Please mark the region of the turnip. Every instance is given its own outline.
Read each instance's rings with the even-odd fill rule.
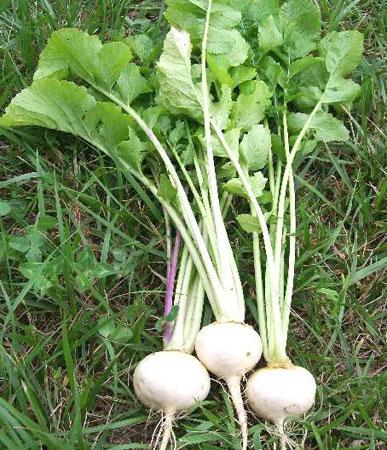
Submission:
[[[242,433],[243,443],[243,448],[247,448],[247,420],[240,387],[242,377],[248,372],[255,367],[261,356],[262,350],[261,341],[257,332],[250,326],[244,323],[228,322],[215,322],[201,329],[196,338],[195,349],[198,357],[208,369],[211,372],[226,382],[228,388],[237,413]]]
[[[289,417],[306,413],[314,403],[316,388],[314,377],[306,369],[294,365],[289,358],[286,351],[287,336],[294,277],[296,220],[295,211],[295,197],[292,167],[292,162],[311,120],[307,121],[290,153],[287,135],[287,123],[285,115],[284,123],[287,160],[282,179],[275,182],[282,188],[278,192],[278,198],[272,201],[276,206],[275,213],[278,219],[275,225],[276,236],[281,236],[273,246],[268,225],[262,209],[252,191],[246,170],[236,158],[215,121],[211,122],[212,126],[236,169],[249,197],[252,215],[257,217],[260,224],[266,259],[265,290],[262,274],[260,245],[258,232],[253,234],[253,245],[260,334],[262,338],[263,353],[268,364],[266,368],[260,369],[247,380],[246,392],[249,405],[259,416],[275,423],[281,434],[282,445],[285,449],[284,421]],[[289,186],[289,207],[290,211],[288,269],[288,274],[285,288],[283,284],[285,267],[284,262],[284,232],[283,228],[285,209],[286,192]],[[315,114],[318,107],[311,114]]]
[[[347,107],[359,91],[358,86],[346,78],[360,60],[362,39],[359,32],[332,32],[317,45],[318,30],[306,30],[309,36],[304,36],[290,10],[293,1],[285,2],[258,33],[241,34],[238,28],[246,2],[214,1],[213,21],[210,14],[213,1],[204,2],[187,2],[182,11],[183,2],[167,1],[166,16],[172,26],[165,38],[163,50],[157,64],[140,64],[125,42],[101,43],[97,37],[74,29],[56,30],[41,55],[33,83],[14,98],[0,119],[1,126],[41,126],[73,134],[108,155],[136,190],[141,189],[138,182],[159,201],[165,213],[184,241],[174,299],[167,295],[165,314],[167,319],[173,305],[178,307],[177,318],[165,324],[164,351],[149,356],[139,363],[134,375],[135,392],[146,405],[163,411],[162,449],[170,439],[173,415],[205,398],[210,384],[204,366],[226,382],[236,409],[242,432],[242,448],[247,449],[247,425],[239,381],[258,363],[262,348],[268,367],[255,373],[246,384],[249,404],[261,417],[275,422],[282,432],[284,421],[292,414],[303,414],[314,404],[315,380],[306,370],[294,365],[287,354],[287,339],[295,270],[296,220],[293,163],[296,155],[308,154],[318,142],[345,141],[349,132],[328,110],[330,103],[337,109],[343,104]],[[261,337],[245,323],[245,299],[236,259],[230,243],[222,213],[229,199],[218,195],[219,186],[226,180],[231,193],[249,199],[248,228],[252,230],[257,304],[257,318]],[[199,332],[205,294],[213,311],[214,321]],[[305,14],[312,14],[311,27],[319,24],[314,2],[303,0]],[[196,345],[197,354],[203,365],[190,354]],[[252,47],[244,39],[250,35],[255,37]],[[268,32],[276,36],[273,42],[263,35]],[[202,64],[191,65],[192,48],[195,60]],[[310,65],[316,70],[312,74],[304,73]],[[297,110],[297,101],[304,102],[301,110]],[[271,141],[277,142],[277,149],[271,149]],[[169,270],[168,285],[174,279]],[[166,362],[174,362],[172,372]],[[289,137],[288,119],[293,131]],[[145,245],[135,240],[132,245]],[[265,185],[268,174],[269,190]],[[182,389],[174,392],[179,383]]]
[[[262,207],[251,182],[249,162],[249,147],[241,159],[231,147],[215,118],[210,119],[212,128],[235,169],[250,205],[250,224],[253,234],[253,248],[258,316],[258,320],[263,352],[268,367],[259,370],[248,379],[246,389],[247,399],[252,409],[261,417],[275,423],[281,434],[282,448],[287,447],[283,423],[292,416],[306,414],[314,404],[317,385],[312,374],[304,368],[294,365],[287,352],[287,339],[295,273],[297,224],[296,219],[296,203],[293,165],[296,155],[306,148],[314,148],[319,140],[324,142],[348,140],[349,134],[344,125],[326,110],[329,103],[351,102],[359,92],[359,86],[345,78],[360,62],[363,38],[359,32],[330,33],[320,44],[319,56],[325,59],[326,76],[322,77],[316,101],[308,99],[308,113],[292,112],[294,95],[289,88],[300,67],[296,69],[297,63],[292,62],[294,50],[285,45],[279,51],[286,55],[277,66],[282,74],[274,84],[276,92],[276,101],[281,98],[281,108],[276,111],[276,116],[282,119],[276,123],[275,132],[284,149],[275,155],[271,147],[269,120],[252,136],[256,139],[268,136],[266,148],[262,143],[257,143],[257,151],[268,151],[268,171],[271,209],[267,208],[267,203]],[[306,1],[305,6],[319,24],[319,9],[311,2]],[[320,34],[317,26],[312,42]],[[337,88],[338,84],[348,87],[342,90]],[[286,71],[281,67],[288,64]]]
[[[163,435],[158,449],[165,450],[171,438],[173,419],[178,412],[191,409],[196,403],[204,400],[208,395],[210,388],[210,379],[206,369],[196,357],[182,351],[172,350],[164,350],[147,356],[139,363],[134,373],[133,382],[136,395],[143,404],[152,409],[163,413],[163,420],[161,429]]]
[[[141,402],[151,409],[162,413],[161,426],[155,441],[155,448],[160,441],[159,450],[165,450],[173,434],[172,426],[175,415],[181,411],[188,410],[207,397],[210,389],[210,378],[206,369],[200,361],[190,354],[193,350],[193,342],[200,326],[201,316],[204,297],[204,290],[185,247],[182,252],[178,277],[175,291],[174,287],[177,268],[180,239],[181,235],[177,234],[173,251],[169,251],[170,255],[170,262],[168,266],[164,313],[167,320],[174,305],[178,310],[177,317],[173,322],[169,321],[164,322],[164,350],[146,356],[137,366],[133,376],[133,384],[136,395]]]
[[[246,393],[249,400],[250,405],[259,416],[275,423],[281,430],[285,420],[292,416],[305,414],[314,404],[316,388],[315,380],[311,373],[304,368],[292,365],[281,367],[275,367],[271,366],[258,370],[249,378],[246,389]]]

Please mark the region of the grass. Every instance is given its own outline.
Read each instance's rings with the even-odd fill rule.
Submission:
[[[132,368],[147,353],[161,348],[161,339],[154,327],[160,314],[166,266],[164,233],[159,206],[138,186],[129,186],[106,158],[79,142],[62,135],[40,130],[12,131],[0,129],[0,449],[20,450],[35,449],[146,449],[158,417],[149,415],[135,398],[131,383]],[[362,87],[361,96],[347,120],[353,138],[348,145],[320,147],[298,172],[299,253],[290,346],[293,359],[313,372],[319,384],[316,406],[308,418],[292,423],[288,434],[306,449],[382,449],[387,437],[383,426],[386,392],[385,358],[386,284],[387,251],[386,228],[387,156],[382,122],[386,95],[383,75],[385,48],[383,1],[320,1],[327,30],[357,28],[365,33],[366,55],[356,75]],[[40,51],[52,31],[64,26],[78,26],[108,38],[161,26],[159,1],[36,1],[0,2],[0,109],[5,107],[13,95],[29,83]],[[202,450],[239,449],[237,427],[229,399],[222,388],[214,383],[210,398],[190,416],[180,420],[177,432],[179,447]],[[246,287],[250,324],[256,320],[252,275],[251,247],[249,238],[230,222]],[[277,437],[251,416],[251,449],[273,449]],[[211,320],[207,309],[204,321]]]

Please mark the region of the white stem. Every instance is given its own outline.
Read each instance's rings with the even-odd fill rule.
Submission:
[[[282,340],[281,315],[279,300],[279,279],[273,256],[273,250],[267,225],[263,212],[257,201],[252,189],[251,185],[243,169],[240,164],[238,159],[228,144],[221,129],[218,126],[215,120],[211,119],[211,124],[230,160],[236,169],[241,182],[246,191],[246,192],[260,224],[263,238],[267,261],[267,268],[270,274],[270,295],[272,307],[274,334],[276,341],[281,342]]]
[[[286,288],[282,313],[282,325],[284,340],[284,344],[286,347],[287,335],[291,306],[294,282],[295,266],[296,240],[296,202],[294,180],[293,170],[291,170],[289,177],[289,206],[290,218],[289,241],[288,271],[286,284]],[[284,133],[284,139],[286,155],[288,160],[290,154],[289,143],[289,138],[286,113],[285,112],[283,117]]]
[[[113,95],[107,92],[100,90],[100,91],[122,108],[125,112],[131,116],[144,132],[154,146],[165,165],[177,190],[181,211],[194,240],[207,274],[207,276],[212,287],[213,295],[213,299],[217,304],[218,308],[222,311],[222,320],[240,320],[235,318],[234,313],[231,308],[227,308],[224,304],[226,296],[224,290],[207,249],[187,196],[172,162],[169,157],[166,151],[152,130],[134,110],[129,106],[125,104]]]
[[[285,207],[286,193],[289,179],[292,169],[293,160],[300,147],[302,140],[310,126],[314,116],[321,106],[321,101],[316,104],[316,105],[310,114],[296,140],[290,153],[284,170],[281,187],[278,205],[277,226],[276,230],[275,253],[275,263],[278,268],[280,264],[281,250],[283,227]]]
[[[181,257],[179,263],[178,275],[177,277],[174,294],[174,306],[178,306],[179,308],[177,317],[173,325],[173,331],[171,339],[168,341],[164,340],[164,349],[181,349],[184,344],[184,322],[186,315],[187,305],[188,301],[185,297],[187,296],[189,279],[191,275],[192,265],[192,260],[189,256],[188,248],[184,245],[181,253]]]
[[[265,309],[265,302],[263,286],[262,274],[262,270],[260,256],[260,248],[259,237],[258,233],[253,233],[253,243],[254,265],[255,272],[256,292],[257,303],[258,313],[258,317],[259,329],[262,342],[263,352],[266,359],[268,354],[267,334],[267,330],[266,323],[267,319]],[[251,206],[252,214],[254,212]]]
[[[225,290],[228,294],[224,300],[235,304],[229,306],[236,309],[235,313],[240,321],[244,321],[244,302],[242,305],[236,300],[238,295],[238,284],[240,285],[239,275],[237,271],[233,270],[231,259],[234,258],[229,241],[222,216],[219,199],[217,181],[212,144],[210,117],[210,103],[207,78],[206,61],[206,52],[208,35],[212,3],[212,0],[208,2],[204,32],[202,40],[201,67],[201,74],[203,105],[205,140],[207,163],[208,180],[211,208],[216,234],[217,249],[216,250],[216,259],[218,260],[219,276],[222,284]]]
[[[207,294],[210,303],[215,315],[218,320],[222,320],[222,316],[219,311],[219,300],[214,292],[214,288],[209,279],[208,274],[204,265],[200,254],[194,243],[190,234],[186,226],[181,219],[180,214],[168,203],[162,198],[158,196],[158,190],[156,186],[149,181],[146,177],[131,169],[131,167],[121,162],[121,165],[134,176],[158,199],[180,233],[184,242],[188,249],[191,257],[193,260],[196,268],[201,278]]]

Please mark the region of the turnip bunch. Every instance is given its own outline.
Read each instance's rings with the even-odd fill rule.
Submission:
[[[235,406],[242,433],[242,448],[247,449],[247,421],[240,386],[241,379],[257,364],[262,350],[269,367],[257,371],[247,382],[247,394],[250,405],[261,417],[271,420],[282,430],[284,421],[289,415],[305,413],[313,405],[316,385],[313,377],[308,371],[293,364],[286,350],[295,271],[296,247],[296,210],[293,172],[305,157],[325,143],[348,140],[348,131],[336,116],[347,109],[360,89],[348,76],[356,67],[361,57],[362,37],[357,31],[333,32],[321,39],[320,13],[313,0],[290,0],[284,3],[243,0],[167,0],[166,17],[171,26],[161,46],[147,36],[102,44],[98,38],[74,29],[55,31],[41,55],[33,83],[14,98],[0,122],[4,126],[34,125],[63,131],[81,138],[108,155],[137,190],[140,184],[156,198],[184,243],[180,258],[171,258],[179,267],[175,291],[176,319],[170,324],[171,288],[166,303],[165,351],[148,356],[139,364],[135,374],[136,392],[144,404],[164,410],[166,431],[160,445],[166,447],[174,414],[206,397],[208,377],[201,364],[190,353],[195,345],[197,356],[207,369],[226,382]],[[249,209],[236,217],[241,227],[252,235],[260,337],[252,327],[245,324],[245,301],[240,273],[227,232],[223,214],[230,200],[229,194],[242,197]],[[183,379],[191,363],[202,382],[190,387],[185,384],[179,399],[170,397],[170,380]],[[215,321],[199,331],[204,293],[209,301]],[[173,359],[173,373],[159,371],[166,366],[164,357]],[[160,372],[166,374],[162,384],[154,377]]]
[[[256,198],[248,178],[249,170],[245,160],[237,157],[215,120],[211,121],[213,129],[235,168],[250,204],[251,215],[242,215],[240,222],[245,229],[253,233],[253,247],[259,328],[267,367],[259,370],[248,379],[246,391],[249,404],[258,415],[275,423],[280,431],[284,449],[287,442],[283,431],[284,421],[289,417],[306,413],[314,403],[316,388],[314,377],[306,369],[293,364],[287,353],[287,339],[295,273],[297,222],[295,187],[293,168],[312,152],[319,149],[320,143],[343,142],[348,139],[349,133],[341,121],[330,112],[345,112],[359,93],[361,87],[347,77],[360,63],[363,45],[363,35],[357,31],[333,32],[321,39],[321,22],[319,9],[314,2],[306,0],[289,0],[280,7],[276,1],[260,11],[260,2],[251,2],[246,12],[245,33],[258,35],[258,42],[253,48],[253,57],[257,62],[259,76],[266,80],[270,88],[275,107],[265,115],[264,126],[254,137],[261,140],[257,148],[269,147],[267,170],[270,193],[269,200],[260,204],[260,198]]]
[[[180,234],[214,313],[216,321],[201,331],[195,345],[199,358],[211,371],[225,380],[229,388],[237,412],[243,435],[243,448],[247,448],[247,422],[240,389],[240,380],[258,361],[261,355],[260,335],[245,323],[245,303],[237,266],[222,216],[222,206],[214,160],[214,146],[221,147],[214,140],[210,130],[210,116],[214,116],[222,130],[227,131],[231,109],[231,89],[222,85],[219,94],[212,98],[207,79],[206,50],[211,8],[204,12],[202,50],[199,55],[200,65],[192,65],[190,34],[172,27],[165,39],[163,50],[155,72],[152,65],[141,64],[147,55],[142,51],[144,39],[139,47],[127,41],[102,44],[98,38],[74,29],[65,29],[54,32],[40,57],[33,83],[14,98],[0,121],[0,125],[12,127],[34,125],[63,131],[81,138],[110,156],[134,187],[139,182],[157,198],[169,219]],[[149,395],[142,395],[139,391],[155,392],[152,405],[161,408],[170,424],[175,412],[192,405],[193,389],[185,395],[192,401],[172,404],[168,386],[159,385],[159,391],[153,391],[153,375],[160,372],[156,366],[164,367],[164,358],[170,358],[172,345],[177,342],[182,322],[183,335],[190,326],[185,322],[195,317],[195,324],[199,323],[200,315],[195,312],[186,319],[179,308],[172,338],[167,351],[149,357],[139,364],[136,379],[138,396],[150,407]],[[234,28],[234,18],[225,31],[243,43],[244,51],[239,57],[246,58],[248,45]],[[180,380],[186,373],[186,365],[175,363],[174,372]],[[223,9],[240,20],[240,10],[225,5]],[[145,377],[146,368],[145,361],[151,361],[152,375]],[[206,388],[200,383],[197,400],[203,399]],[[232,178],[233,170],[223,167],[226,177]],[[170,428],[168,423],[165,436],[161,445],[166,445]],[[141,61],[134,62],[131,47]],[[172,121],[172,116],[179,116],[180,120]],[[187,361],[192,359],[180,354]]]
[[[153,410],[161,411],[163,415],[159,429],[155,428],[154,448],[165,449],[173,438],[172,425],[176,414],[182,411],[191,409],[198,402],[203,400],[207,397],[210,387],[210,378],[206,369],[197,358],[191,355],[194,348],[194,341],[200,328],[204,296],[204,290],[186,247],[182,249],[177,279],[175,288],[175,281],[179,257],[180,237],[178,233],[173,248],[169,253],[169,260],[167,276],[164,315],[164,350],[146,356],[137,366],[133,376],[133,383],[136,395],[144,404]]]

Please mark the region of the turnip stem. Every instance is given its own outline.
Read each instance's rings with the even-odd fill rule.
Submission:
[[[192,193],[202,216],[204,225],[207,232],[210,237],[209,242],[212,245],[216,248],[216,243],[214,226],[211,215],[211,210],[207,206],[208,202],[207,195],[201,191],[201,197],[194,184],[192,179],[174,148],[172,150],[175,158],[179,165],[180,169],[185,177],[185,178]]]
[[[169,315],[172,309],[173,305],[173,299],[175,279],[176,279],[177,265],[181,238],[179,232],[177,232],[173,249],[170,260],[168,264],[167,275],[166,290],[164,308],[164,317]],[[171,324],[167,323],[164,328],[164,332],[163,335],[165,340],[167,341],[171,340],[173,328]]]
[[[275,247],[275,263],[277,267],[279,267],[281,254],[282,240],[284,218],[286,194],[290,175],[292,171],[292,166],[294,158],[301,145],[302,140],[310,126],[313,118],[321,106],[321,101],[316,104],[316,105],[308,117],[295,142],[287,160],[282,179],[278,205],[276,236]]]
[[[271,194],[273,199],[274,199],[275,191],[275,179],[274,172],[273,157],[272,148],[270,144],[269,148],[268,165],[269,185]],[[265,128],[269,128],[267,119],[265,119]]]
[[[263,286],[262,273],[259,236],[258,233],[253,233],[253,242],[254,264],[255,275],[256,291],[258,314],[258,318],[260,333],[262,344],[264,354],[267,355],[268,350],[266,321],[267,319],[265,309],[265,303]],[[252,215],[255,215],[252,206],[251,211]]]
[[[273,328],[272,333],[268,332],[270,336],[272,334],[276,342],[282,342],[281,312],[279,302],[279,275],[278,270],[274,263],[273,253],[273,249],[265,217],[261,208],[258,203],[246,174],[240,164],[238,159],[229,146],[222,131],[217,124],[214,119],[211,119],[211,124],[230,160],[236,169],[241,182],[246,191],[246,192],[260,224],[262,233],[267,260],[267,270],[269,271],[271,307],[273,318],[272,322]]]
[[[164,207],[163,206],[164,216],[165,226],[166,234],[167,258],[170,259],[172,251],[172,241],[171,230],[171,226],[168,214],[166,212]]]
[[[225,290],[226,296],[223,301],[231,303],[230,307],[235,309],[235,316],[237,320],[244,321],[244,317],[245,311],[244,302],[235,302],[238,298],[238,294],[241,292],[239,274],[234,268],[231,261],[234,257],[231,248],[223,220],[220,206],[212,143],[210,116],[209,110],[210,106],[209,92],[208,88],[206,63],[207,43],[212,4],[212,0],[208,1],[201,51],[201,81],[203,104],[203,112],[206,154],[206,167],[208,175],[209,194],[216,236],[217,247],[216,252],[216,259],[218,262],[218,271],[221,282]]]
[[[216,271],[205,243],[189,201],[185,191],[175,168],[166,151],[152,130],[135,111],[112,94],[101,89],[96,86],[94,87],[123,109],[126,113],[130,115],[140,127],[154,146],[165,165],[177,190],[179,200],[181,208],[181,212],[193,238],[206,272],[209,283],[206,283],[206,290],[212,298],[213,303],[217,303],[215,309],[221,316],[221,320],[240,320],[240,314],[237,313],[230,303],[226,306],[225,301],[227,297],[223,286]],[[185,240],[183,233],[181,237]],[[196,259],[195,265],[198,263]],[[164,202],[165,206],[168,203]]]
[[[289,241],[288,271],[287,275],[286,288],[282,313],[282,323],[284,339],[284,344],[286,347],[287,333],[288,329],[294,283],[295,265],[296,241],[296,203],[293,170],[291,170],[289,177],[289,202],[290,218]],[[287,158],[288,159],[290,154],[289,145],[289,138],[286,113],[283,114],[283,128],[285,149]]]

